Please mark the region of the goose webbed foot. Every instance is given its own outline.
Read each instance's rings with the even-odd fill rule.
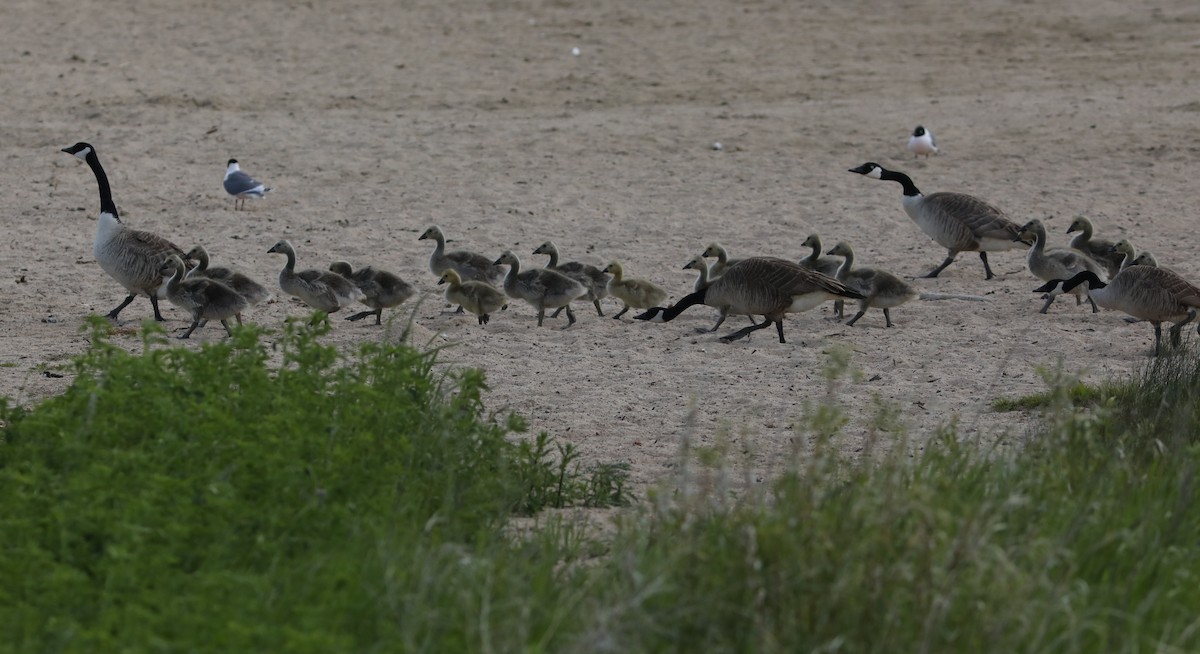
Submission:
[[[613,319],[618,319],[623,315],[630,309],[630,305],[625,305],[622,310],[613,316]]]
[[[979,255],[985,269],[985,280],[992,280],[995,276],[988,262],[987,253],[980,251]]]
[[[566,329],[570,327],[575,324],[576,318],[574,314],[568,306],[563,307],[566,309],[568,320],[568,324],[561,329]]]
[[[379,318],[375,311],[363,311],[343,318],[348,321],[358,321],[367,317],[368,316],[375,315],[377,319],[377,324],[381,324],[378,322]]]

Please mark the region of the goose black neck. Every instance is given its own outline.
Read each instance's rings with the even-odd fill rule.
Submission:
[[[904,196],[917,196],[922,194],[908,175],[899,172],[883,169],[881,168],[880,179],[898,182],[902,185]]]
[[[662,322],[669,322],[679,315],[688,308],[695,305],[704,303],[708,290],[709,289],[705,288],[685,296],[673,305],[662,312]]]
[[[1103,289],[1107,286],[1093,271],[1082,271],[1070,279],[1063,283],[1063,292],[1069,292],[1082,283],[1087,282],[1089,290]]]
[[[101,213],[109,213],[115,217],[119,223],[119,216],[117,210],[113,201],[109,181],[94,149],[86,155],[86,160],[93,172],[96,178],[99,190],[100,202],[100,209]]]

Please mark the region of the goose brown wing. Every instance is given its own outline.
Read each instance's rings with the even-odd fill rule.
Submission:
[[[140,230],[128,230],[127,233],[131,241],[148,253],[162,255],[176,254],[182,259],[186,257],[186,253],[176,245],[165,238],[151,232]]]
[[[984,238],[1014,240],[1017,236],[1020,227],[1006,218],[1002,211],[979,198],[961,193],[939,192],[925,197],[924,203],[926,210],[935,211],[952,219],[940,221],[947,224],[958,223],[967,230],[972,241]],[[963,234],[956,229],[956,236]]]

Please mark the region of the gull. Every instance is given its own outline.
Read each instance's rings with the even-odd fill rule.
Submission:
[[[271,189],[241,170],[236,159],[230,159],[227,164],[227,168],[223,182],[224,190],[235,199],[235,210],[240,207],[244,209],[246,198],[252,198],[260,199]]]
[[[918,125],[913,132],[908,142],[907,147],[910,151],[914,152],[914,158],[921,155],[929,156],[938,152],[936,141],[932,133],[922,126]]]

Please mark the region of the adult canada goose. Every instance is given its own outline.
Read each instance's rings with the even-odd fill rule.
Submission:
[[[296,257],[294,247],[286,240],[280,240],[269,249],[267,253],[281,253],[286,255],[287,261],[280,274],[279,281],[281,289],[286,293],[296,297],[312,308],[327,313],[332,313],[363,298],[363,294],[352,281],[334,272],[311,269],[295,272]]]
[[[706,288],[686,296],[669,308],[654,307],[635,317],[640,320],[670,321],[692,305],[701,304],[725,309],[729,313],[765,316],[765,320],[723,337],[719,340],[728,343],[775,323],[781,344],[785,342],[782,321],[785,314],[808,310],[827,300],[838,298],[863,299],[865,296],[833,278],[785,260],[768,257],[752,257],[736,263]]]
[[[219,281],[202,277],[184,279],[185,267],[183,260],[177,255],[172,254],[168,256],[161,269],[166,280],[164,286],[166,298],[173,304],[188,311],[192,318],[192,325],[178,338],[187,339],[199,327],[203,326],[210,320],[219,320],[231,337],[232,332],[227,319],[236,315],[247,307],[247,301],[242,295]]]
[[[1027,255],[1028,270],[1036,277],[1045,281],[1070,278],[1079,272],[1088,271],[1095,273],[1103,280],[1107,278],[1102,265],[1079,251],[1062,248],[1046,249],[1046,229],[1039,219],[1033,219],[1020,228],[1016,239],[1032,239],[1033,245]],[[1087,293],[1087,289],[1082,286],[1076,286],[1073,291],[1078,305],[1084,297],[1088,297],[1094,313],[1099,311],[1096,303]],[[1058,293],[1052,292],[1047,295],[1045,303],[1039,312],[1045,314]]]
[[[227,163],[227,169],[223,181],[223,189],[234,199],[235,210],[244,209],[246,199],[262,199],[266,193],[273,190],[241,170],[237,160],[231,158]]]
[[[550,259],[545,266],[546,269],[554,270],[580,282],[585,288],[587,292],[585,298],[593,303],[599,316],[603,317],[600,300],[608,296],[608,283],[610,276],[595,266],[575,261],[559,264],[559,251],[553,242],[547,241],[534,250],[532,254],[542,254],[549,255]],[[561,308],[551,316],[556,317]]]
[[[919,124],[914,130],[909,139],[907,145],[907,149],[914,153],[914,158],[924,154],[927,159],[929,155],[938,153],[938,147],[935,139],[932,133]]]
[[[507,296],[502,292],[486,282],[478,281],[463,281],[456,270],[451,268],[444,271],[440,277],[438,284],[448,284],[444,296],[448,303],[460,305],[467,311],[477,316],[479,325],[486,325],[490,320],[490,314],[507,307]]]
[[[82,141],[62,150],[87,162],[94,174],[99,188],[100,210],[97,229],[93,244],[93,256],[102,269],[125,288],[129,293],[123,302],[106,315],[115,322],[119,313],[139,295],[149,296],[156,322],[164,320],[157,305],[163,281],[161,264],[169,254],[184,255],[183,251],[169,240],[147,231],[129,229],[121,221],[112,196],[108,179],[93,146]]]
[[[503,267],[493,264],[491,259],[483,255],[467,251],[445,251],[445,238],[441,228],[432,225],[417,240],[435,239],[436,246],[430,258],[429,265],[432,273],[440,277],[441,273],[450,268],[456,270],[464,281],[482,281],[495,285],[503,280],[506,271]]]
[[[1103,265],[1109,277],[1115,276],[1122,266],[1122,256],[1113,252],[1114,243],[1107,240],[1093,238],[1094,228],[1090,220],[1082,216],[1076,216],[1070,224],[1066,232],[1068,234],[1079,232],[1070,240],[1069,247],[1082,252]]]
[[[730,259],[726,250],[723,246],[717,243],[712,243],[703,251],[702,256],[706,258],[716,257],[717,261],[710,266],[709,275],[710,280],[714,280],[721,275],[733,264],[742,259]]]
[[[617,320],[631,308],[647,308],[663,302],[668,296],[665,290],[648,280],[632,278],[628,279],[624,278],[622,265],[617,261],[613,261],[602,270],[612,275],[608,287],[609,294],[623,302],[623,309],[612,317]]]
[[[836,258],[822,256],[822,243],[820,237],[814,233],[807,237],[801,246],[811,248],[811,253],[800,259],[799,264],[804,267],[812,269],[832,277],[836,275],[843,262]]]
[[[568,328],[575,323],[576,319],[569,305],[573,301],[587,295],[587,289],[580,282],[556,271],[544,268],[521,271],[518,255],[510,251],[504,251],[494,264],[505,264],[509,266],[503,285],[505,293],[510,297],[524,300],[538,310],[538,327],[542,326],[546,310],[561,307],[565,308],[568,318]]]
[[[381,324],[382,309],[396,307],[414,295],[414,290],[412,286],[397,275],[387,271],[375,269],[369,266],[353,270],[351,264],[345,261],[335,261],[330,266],[330,270],[352,281],[363,294],[361,302],[372,309],[347,316],[345,320],[356,321],[371,315],[375,316],[377,325]]]
[[[867,162],[849,171],[871,178],[898,182],[902,185],[904,210],[921,229],[937,243],[948,249],[948,254],[944,262],[924,277],[934,278],[954,261],[958,253],[966,251],[977,251],[984,266],[986,280],[995,276],[990,267],[987,256],[988,252],[1008,250],[1018,246],[1017,233],[1018,225],[1007,219],[999,209],[971,195],[953,192],[938,192],[926,196],[920,192],[909,177],[903,173],[887,170],[875,162]]]
[[[1200,308],[1200,289],[1178,275],[1162,269],[1148,266],[1131,266],[1119,272],[1107,285],[1094,271],[1083,271],[1068,279],[1053,279],[1033,291],[1053,294],[1073,291],[1077,287],[1086,285],[1090,297],[1101,306],[1123,312],[1135,318],[1151,322],[1155,331],[1155,356],[1161,355],[1161,322],[1174,322],[1170,332],[1173,345],[1179,345],[1181,328],[1196,317],[1196,308]]]
[[[193,260],[197,262],[196,267],[185,273],[185,279],[200,278],[206,278],[221,282],[241,295],[246,299],[247,307],[254,306],[269,297],[270,293],[264,286],[242,273],[226,267],[209,267],[210,259],[206,249],[202,246],[196,245],[184,256],[185,260]],[[242,319],[240,311],[236,316],[238,324],[242,324]]]
[[[893,327],[889,309],[903,304],[920,296],[919,290],[892,274],[875,268],[854,268],[854,252],[850,245],[844,242],[838,242],[827,254],[844,258],[835,277],[847,286],[864,295],[859,301],[859,312],[846,323],[852,327],[865,313],[868,308],[881,308],[884,314],[886,327]],[[839,311],[838,318],[843,317]]]

